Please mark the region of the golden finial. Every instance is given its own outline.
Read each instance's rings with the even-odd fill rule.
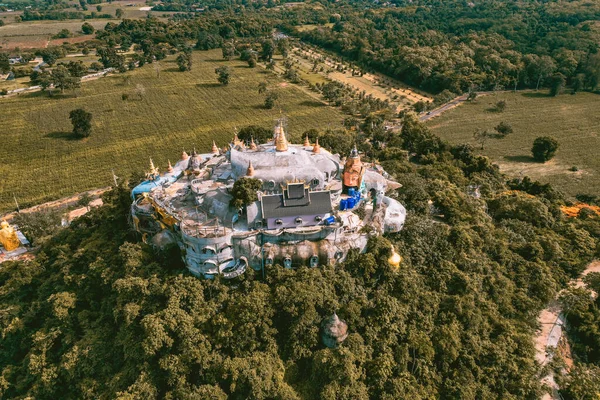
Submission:
[[[257,148],[257,146],[253,139],[253,137],[251,137],[250,150],[256,150]]]
[[[392,244],[392,255],[388,258],[388,262],[391,267],[396,271],[399,267],[402,261],[402,257],[396,252],[394,247]]]
[[[250,176],[248,177],[254,176],[255,171],[251,161],[250,161],[247,169],[246,176]]]
[[[170,160],[168,160],[168,167],[167,172],[171,173],[172,171],[173,173],[173,168],[170,162]]]
[[[310,145],[310,143],[308,135],[306,135],[305,138],[303,146],[305,147],[309,147]]]
[[[312,153],[320,153],[321,148],[318,141],[318,138],[316,138],[315,144],[312,151],[314,152]]]
[[[211,153],[214,154],[218,155],[219,153],[219,149],[216,144],[214,140],[213,139],[212,150],[211,148]]]
[[[288,149],[288,142],[285,133],[284,129],[281,123],[280,123],[276,126],[275,131],[275,143],[276,151],[280,152],[287,151]]]

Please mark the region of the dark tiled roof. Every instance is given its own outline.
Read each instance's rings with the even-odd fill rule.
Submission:
[[[290,183],[287,187],[286,194],[288,199],[297,199],[305,197],[305,188],[304,183]]]
[[[275,218],[290,217],[304,215],[313,215],[330,213],[332,209],[330,191],[324,191],[308,192],[308,189],[306,194],[301,201],[292,201],[286,200],[285,205],[283,194],[262,196],[261,200],[263,213],[263,218]]]

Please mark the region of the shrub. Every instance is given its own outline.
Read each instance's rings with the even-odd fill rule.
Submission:
[[[500,135],[505,136],[511,133],[513,133],[513,129],[511,125],[509,123],[505,122],[501,122],[494,128]]]
[[[548,137],[539,137],[534,140],[532,149],[531,149],[534,159],[539,162],[545,162],[553,158],[560,144],[554,138]]]

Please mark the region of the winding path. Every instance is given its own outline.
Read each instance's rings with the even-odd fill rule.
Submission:
[[[558,345],[563,333],[566,319],[557,301],[553,300],[538,316],[538,324],[540,327],[534,339],[536,352],[535,357],[536,361],[543,367],[551,361],[554,353],[546,351],[548,347],[556,348]],[[554,374],[551,370],[549,374],[541,378],[542,383],[546,384],[552,389],[552,393],[546,393],[542,396],[542,400],[560,399],[558,392],[559,388],[554,378]],[[579,278],[571,280],[568,286],[575,287],[580,287],[584,286],[583,277],[592,272],[600,272],[600,261],[593,261],[588,265]]]

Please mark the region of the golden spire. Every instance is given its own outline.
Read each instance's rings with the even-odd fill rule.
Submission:
[[[312,153],[320,153],[321,148],[318,141],[318,138],[317,138],[314,146],[312,151],[314,152]]]
[[[170,162],[170,160],[168,160],[168,165],[167,172],[171,173],[172,171],[173,173],[173,168]]]
[[[281,123],[280,123],[276,126],[275,131],[275,143],[276,151],[282,152],[288,150],[288,142],[285,133],[284,129]]]
[[[181,155],[181,159],[183,160],[187,160],[189,157],[187,153],[186,154],[185,150],[183,150]]]
[[[213,139],[212,150],[211,148],[211,153],[217,155],[219,154],[219,149],[216,144],[214,140]]]
[[[310,143],[308,135],[306,135],[303,146],[305,147],[309,147],[310,145]]]
[[[253,137],[251,137],[250,150],[256,150],[257,148],[257,146],[253,139]]]
[[[152,159],[150,157],[150,169],[146,175],[146,179],[151,180],[155,180],[159,175],[159,171],[157,167],[155,167],[155,166]]]
[[[250,161],[247,169],[246,176],[250,176],[248,177],[254,176],[254,173],[255,171],[251,161]]]
[[[395,250],[393,244],[392,246],[392,255],[388,258],[388,262],[391,267],[395,270],[399,268],[401,261],[402,263],[402,258]]]

